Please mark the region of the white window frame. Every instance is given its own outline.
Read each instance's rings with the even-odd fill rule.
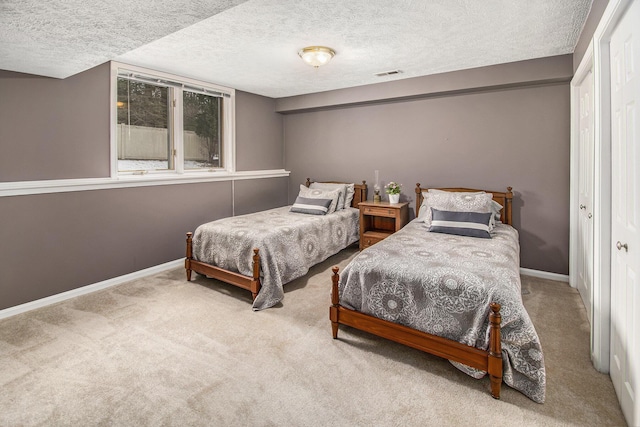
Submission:
[[[150,180],[160,180],[165,181],[173,178],[181,181],[186,178],[209,177],[213,175],[219,178],[226,176],[232,177],[236,171],[235,160],[236,156],[235,139],[235,89],[229,88],[202,81],[132,65],[116,62],[111,62],[110,95],[110,173],[112,178],[122,180],[140,180],[143,176],[145,181]],[[117,80],[120,73],[140,74],[143,78],[173,83],[169,87],[174,88],[169,93],[175,93],[174,100],[173,115],[169,119],[173,124],[172,128],[175,154],[174,158],[175,168],[171,170],[135,171],[118,171],[117,132]],[[184,170],[184,152],[182,126],[183,118],[182,91],[198,88],[222,94],[223,106],[223,133],[222,168]]]
[[[98,190],[165,185],[203,183],[208,182],[231,181],[247,180],[289,177],[291,172],[283,169],[236,171],[235,90],[210,83],[178,76],[118,62],[111,62],[110,93],[110,176],[106,177],[58,179],[0,182],[0,197],[5,197]],[[223,123],[225,127],[223,153],[224,168],[208,170],[186,170],[156,171],[143,174],[117,172],[117,140],[115,131],[117,123],[117,74],[119,68],[130,70],[138,70],[141,74],[156,76],[160,79],[172,81],[180,81],[191,87],[205,87],[215,91],[228,94],[229,98],[224,98],[223,112],[224,116]],[[179,159],[182,168],[184,155],[182,151],[178,149],[176,163]],[[177,103],[181,104],[182,100],[178,98]]]

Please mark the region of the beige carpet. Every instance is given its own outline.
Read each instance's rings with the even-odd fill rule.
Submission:
[[[340,340],[332,340],[328,314],[331,265],[345,266],[356,250],[348,249],[315,267],[306,277],[287,284],[284,304],[261,312],[252,312],[249,292],[199,277],[189,284],[180,268],[0,321],[0,426],[39,425],[206,426],[309,426],[536,425],[616,426],[625,425],[609,377],[595,371],[589,359],[589,327],[577,291],[562,283],[523,277],[524,302],[539,332],[545,354],[548,378],[547,403],[539,405],[504,384],[500,402],[489,397],[489,379],[474,380],[441,359],[341,326]]]

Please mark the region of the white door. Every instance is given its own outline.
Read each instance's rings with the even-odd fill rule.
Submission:
[[[610,374],[624,414],[629,424],[633,426],[640,425],[640,333],[640,285],[638,275],[640,271],[640,204],[640,186],[638,169],[640,165],[640,1],[633,1],[611,36],[610,51],[611,73],[612,202],[611,287],[611,339]]]
[[[577,278],[576,285],[582,298],[590,323],[592,314],[592,284],[593,262],[593,199],[594,151],[594,133],[593,74],[590,70],[579,85],[579,166],[578,181],[579,192],[578,235],[577,266]]]

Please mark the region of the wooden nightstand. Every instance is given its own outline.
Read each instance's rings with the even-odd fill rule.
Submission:
[[[409,222],[409,217],[408,202],[393,204],[386,202],[367,202],[358,203],[360,214],[360,241],[359,248],[362,250],[382,240],[400,229]]]

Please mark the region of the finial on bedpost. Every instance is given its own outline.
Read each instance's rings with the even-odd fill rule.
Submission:
[[[420,186],[421,185],[420,183],[416,183],[415,194],[416,192],[416,197],[415,201],[416,201],[415,211],[416,217],[418,216],[420,207],[422,203],[422,190]]]
[[[339,318],[339,293],[338,289],[339,277],[338,270],[339,272],[339,267],[335,266],[332,269],[333,274],[332,277],[332,292],[331,297],[332,301],[332,305],[330,308],[330,318],[332,326],[332,334],[334,339],[337,339],[338,334]]]
[[[339,302],[338,288],[339,276],[339,267],[335,266],[332,269],[333,274],[332,277],[332,303],[335,307]]]
[[[258,248],[253,248],[253,275],[251,285],[252,300],[256,299],[261,287],[260,278],[260,257]]]
[[[356,201],[358,202],[356,203],[355,197],[353,203],[353,207],[358,208],[358,204],[357,203],[366,201],[368,197],[368,188],[366,182],[366,180],[362,180],[362,189],[360,192],[360,200]]]
[[[188,232],[186,233],[187,239],[187,244],[186,257],[188,258],[192,258],[192,238],[193,234],[192,232]]]
[[[253,251],[254,255],[253,256],[253,276],[254,280],[259,279],[260,263],[259,249],[254,247]]]
[[[311,181],[309,180],[311,179],[307,177],[305,184],[306,187],[310,187]]]
[[[490,305],[491,310],[494,314],[498,316],[498,319],[500,319],[501,315],[500,316],[501,305],[498,303],[492,302]]]
[[[490,303],[489,325],[490,329],[489,334],[489,345],[488,368],[488,372],[490,377],[491,387],[491,394],[495,399],[499,399],[502,380],[503,367],[502,364],[501,337],[501,331],[500,327],[501,321],[501,315],[500,313],[501,305],[495,302]]]
[[[192,255],[192,239],[193,233],[191,232],[187,232],[186,235],[187,236],[186,241],[186,251],[185,266],[187,278],[188,281],[192,280],[191,279],[191,272],[192,272],[190,263],[193,258]]]
[[[513,188],[510,186],[507,187],[507,192],[505,195],[505,202],[504,213],[506,221],[505,222],[510,225],[512,225],[512,207],[513,191],[512,193]]]

